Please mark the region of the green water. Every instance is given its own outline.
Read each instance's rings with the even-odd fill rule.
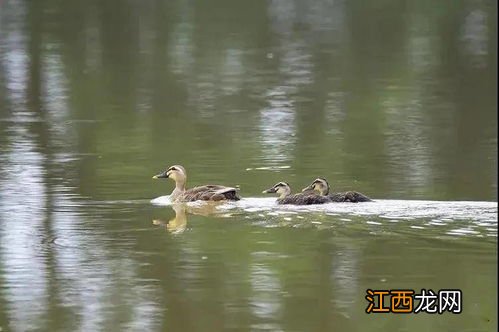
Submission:
[[[259,1],[28,1],[0,0],[0,331],[417,331],[496,331],[497,322],[497,4],[493,1],[289,1],[285,0]],[[423,289],[462,289],[462,314],[366,314],[366,289],[414,289],[418,294]],[[376,200],[372,204],[280,209],[260,192],[279,181],[287,181],[296,192],[319,176],[327,178],[335,191],[357,189]],[[189,173],[188,186],[216,183],[239,187],[243,202],[218,206],[170,206],[166,197],[174,187],[170,181],[150,178],[171,164],[183,164]]]

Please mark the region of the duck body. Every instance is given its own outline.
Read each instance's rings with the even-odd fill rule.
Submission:
[[[325,179],[321,178],[317,178],[312,184],[303,189],[302,192],[308,193],[312,191],[316,191],[322,196],[327,197],[333,202],[350,202],[354,203],[365,202],[371,202],[372,200],[367,196],[361,193],[356,191],[352,191],[333,193],[329,193],[330,188],[328,183]]]
[[[330,203],[333,201],[329,197],[316,194],[312,191],[308,191],[303,193],[291,194],[291,190],[288,184],[284,182],[280,182],[268,189],[262,192],[265,193],[276,193],[280,195],[277,200],[277,204],[303,205],[321,204]]]
[[[355,203],[362,202],[368,202],[372,201],[370,198],[363,194],[355,191],[347,191],[349,192],[345,192],[333,193],[328,195],[332,202],[351,202]]]
[[[165,171],[152,177],[155,179],[164,178],[169,178],[175,181],[175,188],[170,196],[171,202],[189,202],[201,200],[204,201],[221,201],[225,200],[236,201],[241,199],[237,192],[236,188],[219,185],[207,185],[186,189],[186,183],[187,175],[184,167],[179,165],[175,165],[170,167]]]
[[[293,194],[286,196],[282,198],[278,198],[277,201],[278,204],[284,204],[303,205],[322,204],[334,202],[330,198],[326,196],[322,196],[314,194],[304,194],[296,193],[298,194]]]
[[[178,195],[174,200],[177,202],[188,202],[200,200],[205,201],[220,201],[227,200],[236,201],[241,200],[239,196],[236,188],[227,187],[219,185],[205,185],[188,189]]]

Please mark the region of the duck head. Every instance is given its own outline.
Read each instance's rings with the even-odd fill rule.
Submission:
[[[183,167],[179,165],[175,165],[168,168],[168,169],[163,172],[153,176],[153,179],[169,178],[173,180],[178,184],[185,184],[187,175],[184,167]]]
[[[323,196],[327,196],[329,193],[330,188],[328,183],[325,179],[321,178],[317,178],[308,186],[302,189],[302,193],[303,192],[311,190],[319,192],[319,194]]]
[[[279,198],[283,198],[288,195],[291,194],[291,189],[289,185],[285,182],[279,182],[272,187],[268,189],[263,191],[262,193],[275,193],[279,194]]]

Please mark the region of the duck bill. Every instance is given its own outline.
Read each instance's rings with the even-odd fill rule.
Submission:
[[[168,174],[167,171],[165,171],[161,173],[153,176],[152,178],[155,179],[168,178]]]
[[[276,189],[274,188],[271,188],[267,189],[261,192],[264,193],[275,193],[276,191]]]
[[[312,185],[310,185],[302,189],[302,192],[311,191],[315,190],[314,189]]]

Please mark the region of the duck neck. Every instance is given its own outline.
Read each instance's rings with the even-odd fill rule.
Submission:
[[[185,188],[186,186],[185,182],[187,182],[183,179],[181,180],[176,180],[175,183],[175,187],[170,196],[171,196],[171,200],[176,200],[181,194],[185,192]]]
[[[291,193],[290,189],[287,189],[280,193],[280,197],[279,195],[278,199],[283,199],[291,194]]]
[[[323,189],[320,194],[323,196],[327,196],[329,193],[329,187],[327,187]]]

